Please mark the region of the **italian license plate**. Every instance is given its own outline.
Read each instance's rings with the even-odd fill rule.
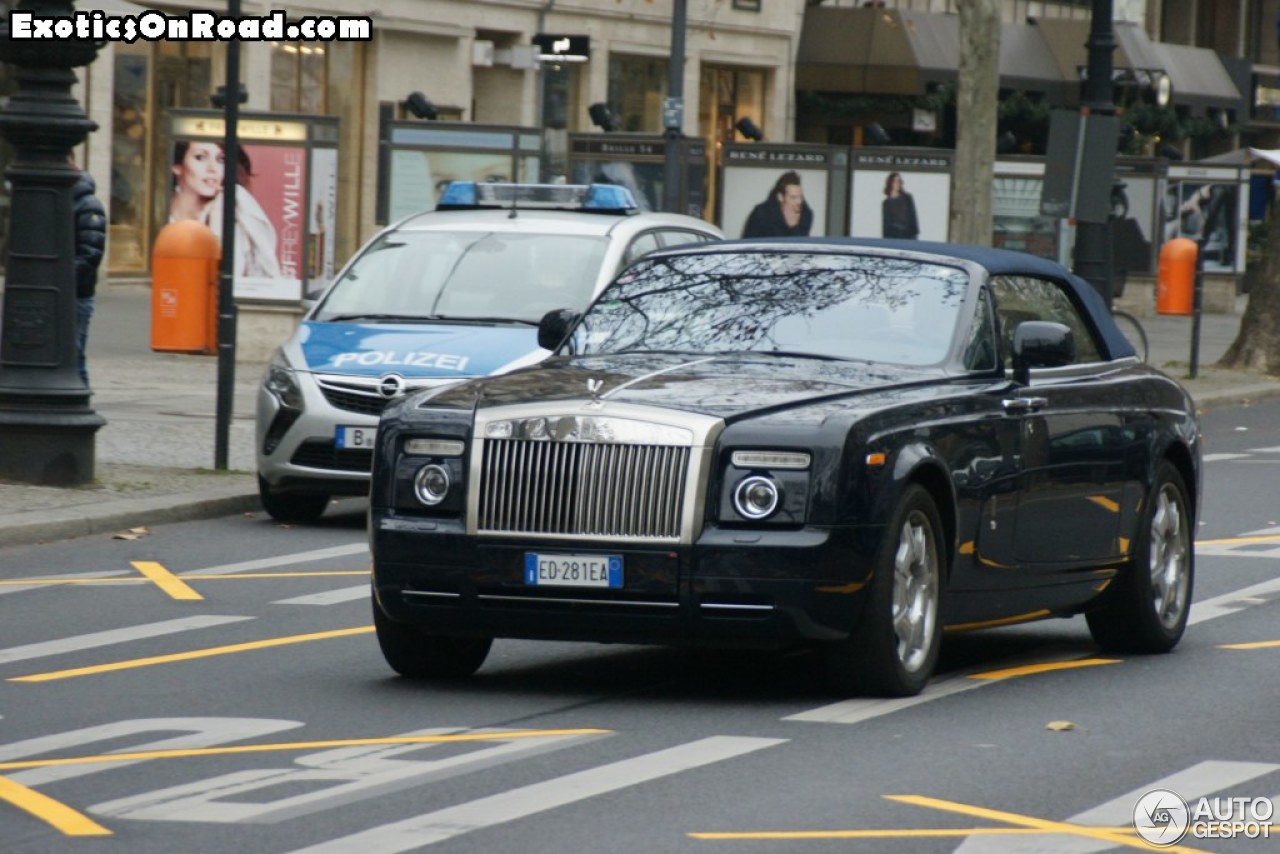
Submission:
[[[621,588],[623,584],[623,562],[621,556],[525,553],[525,585],[604,588]]]
[[[374,449],[377,429],[373,427],[337,426],[336,431],[335,444],[338,449]]]

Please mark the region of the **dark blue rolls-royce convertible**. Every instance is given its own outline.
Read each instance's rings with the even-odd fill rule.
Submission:
[[[553,311],[541,320],[539,341],[554,354],[538,366],[407,396],[386,410],[377,433],[370,508],[375,626],[389,666],[404,676],[458,678],[478,670],[496,638],[763,647],[815,646],[830,688],[842,693],[909,695],[923,690],[935,666],[943,633],[1081,613],[1103,649],[1147,653],[1170,651],[1185,631],[1193,585],[1193,536],[1201,486],[1201,439],[1193,402],[1177,382],[1138,361],[1094,289],[1059,265],[1021,253],[914,241],[793,239],[710,244],[652,254],[623,272],[584,313]]]

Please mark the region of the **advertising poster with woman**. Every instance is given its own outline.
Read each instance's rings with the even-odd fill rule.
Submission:
[[[261,145],[241,144],[234,174],[237,181],[236,191],[234,293],[236,298],[290,301],[300,299],[307,225],[306,195],[307,185],[306,149],[300,146]],[[169,222],[190,219],[203,223],[222,239],[224,189],[228,168],[221,143],[201,140],[180,140],[174,144],[171,166],[173,188],[169,208]]]
[[[903,155],[889,153],[867,154],[859,153],[855,155],[851,192],[850,236],[946,241],[949,229],[949,209],[951,178],[951,154]]]

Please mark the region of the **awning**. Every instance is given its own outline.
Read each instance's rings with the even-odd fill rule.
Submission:
[[[797,54],[796,85],[798,89],[837,92],[867,92],[881,94],[917,95],[926,93],[929,84],[954,80],[958,59],[958,19],[953,16],[918,14],[895,9],[810,7],[806,10]]]
[[[806,90],[906,95],[924,95],[931,83],[956,83],[960,57],[958,15],[922,13],[899,9],[831,7],[808,7],[805,14],[797,56],[796,88]],[[999,64],[1001,87],[1045,93],[1055,102],[1065,97],[1063,76],[1034,28],[1015,24],[1003,24]]]
[[[1210,49],[1167,43],[1153,43],[1165,57],[1164,67],[1170,78],[1172,86],[1172,103],[1190,106],[1197,112],[1210,108],[1222,108],[1234,110],[1239,118],[1245,118],[1246,105],[1243,97],[1217,54]]]
[[[1007,23],[1002,25],[999,67],[1001,88],[1040,92],[1046,95],[1050,103],[1061,104],[1067,101],[1078,87],[1073,78],[1070,84],[1062,76],[1052,54],[1047,50],[1043,37],[1037,28],[1025,25]]]
[[[1116,44],[1112,59],[1113,68],[1130,72],[1141,81],[1147,76],[1161,71],[1168,76],[1172,85],[1171,103],[1202,113],[1209,108],[1242,110],[1244,105],[1242,97],[1218,55],[1210,49],[1152,41],[1138,24],[1116,21],[1113,27]],[[1079,81],[1088,64],[1087,44],[1090,24],[1085,20],[1039,18],[1032,21],[1034,29],[1038,30],[1064,81]],[[1070,104],[1079,101],[1079,86],[1072,86],[1067,89]]]
[[[1280,168],[1280,149],[1261,149],[1249,147],[1237,149],[1221,154],[1199,159],[1194,163],[1235,165],[1248,167],[1259,166],[1271,168]]]

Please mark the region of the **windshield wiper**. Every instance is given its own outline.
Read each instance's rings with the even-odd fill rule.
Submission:
[[[379,322],[423,322],[431,319],[430,317],[419,315],[389,314],[381,313],[350,313],[346,314],[340,314],[329,317],[319,318],[325,322],[354,322],[358,321]]]
[[[433,315],[426,319],[450,322],[486,324],[521,324],[535,327],[539,326],[539,321],[535,321],[512,317],[485,317]]]
[[[830,354],[804,351],[774,349],[772,350],[753,350],[738,354],[741,355],[763,355],[798,358],[809,358],[830,361],[854,361],[848,357],[838,356]]]

